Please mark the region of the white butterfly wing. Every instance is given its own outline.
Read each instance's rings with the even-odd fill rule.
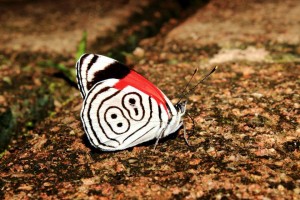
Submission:
[[[109,151],[125,149],[158,137],[159,133],[167,126],[168,121],[168,117],[167,113],[162,111],[163,110],[162,106],[159,106],[155,100],[149,96],[132,87],[129,86],[121,90],[116,89],[112,87],[118,80],[116,79],[108,79],[108,80],[95,84],[89,91],[84,101],[81,116],[84,126],[84,128],[92,145],[103,150]]]

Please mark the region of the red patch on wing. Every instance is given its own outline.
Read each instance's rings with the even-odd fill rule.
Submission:
[[[122,79],[120,79],[120,81],[114,85],[114,88],[121,90],[127,86],[131,86],[141,91],[150,96],[157,101],[158,105],[162,104],[164,107],[167,113],[169,113],[166,106],[166,102],[162,93],[158,88],[145,78],[143,76],[132,70],[131,70],[129,74]]]

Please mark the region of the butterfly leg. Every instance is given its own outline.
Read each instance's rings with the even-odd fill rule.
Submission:
[[[191,146],[188,140],[186,129],[186,127],[184,123],[183,123],[184,137],[185,141],[188,146]]]
[[[156,141],[154,146],[154,150],[155,150],[157,145],[163,134],[166,128],[162,129],[162,130],[159,135]]]

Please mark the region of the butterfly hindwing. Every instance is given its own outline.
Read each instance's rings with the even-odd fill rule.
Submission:
[[[88,93],[84,102],[83,108],[81,113],[81,117],[84,124],[84,127],[90,141],[94,146],[103,150],[120,150],[155,138],[160,131],[165,127],[168,121],[168,117],[167,113],[161,111],[162,109],[152,97],[134,88],[129,86],[123,90],[119,90],[113,87],[112,86],[119,80],[115,79],[108,79],[108,80],[95,84]]]

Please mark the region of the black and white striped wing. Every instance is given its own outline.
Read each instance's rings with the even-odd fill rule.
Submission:
[[[79,90],[80,88],[81,95],[83,99],[85,98],[89,90],[97,83],[104,80],[113,78],[120,79],[127,75],[130,71],[128,67],[121,63],[115,60],[108,57],[94,54],[85,54],[80,57],[80,58],[76,64],[77,79]]]
[[[172,104],[168,98],[155,86],[141,75],[115,60],[104,56],[93,54],[83,54],[76,64],[78,86],[84,101],[81,113],[81,118],[84,128],[89,140],[94,147],[99,148],[105,151],[112,151],[125,149],[150,140],[164,137],[174,132],[179,129],[182,123],[181,117],[186,109],[184,104],[184,111],[179,113]]]
[[[119,80],[115,79],[108,79],[108,80],[95,84],[90,90],[87,95],[82,108],[81,116],[84,126],[85,132],[87,133],[89,140],[94,147],[107,151],[122,150],[153,139],[158,137],[159,133],[166,128],[168,121],[168,114],[162,111],[163,107],[158,105],[156,101],[146,94],[141,92],[133,87],[129,86],[122,90],[111,87]]]

